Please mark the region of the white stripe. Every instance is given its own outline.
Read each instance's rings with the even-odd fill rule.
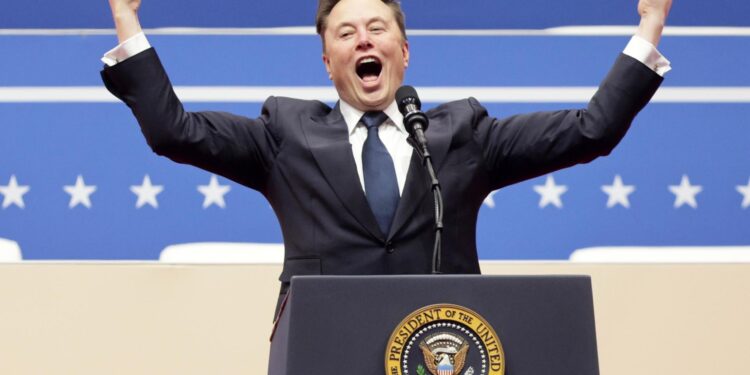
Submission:
[[[634,34],[637,26],[564,26],[544,29],[408,29],[407,34],[411,36],[629,36]],[[302,26],[296,27],[261,28],[191,28],[187,27],[157,28],[143,29],[149,35],[264,35],[268,36],[281,35],[316,35],[315,27]],[[750,27],[706,27],[666,26],[663,34],[667,36],[750,36]],[[62,36],[115,35],[115,29],[0,29],[0,36]]]
[[[423,87],[418,89],[422,101],[428,103],[440,103],[472,96],[484,103],[587,103],[597,87]],[[183,102],[252,102],[257,103],[265,101],[269,95],[283,96],[328,102],[334,102],[339,99],[336,92],[332,87],[244,86],[179,86],[174,89]],[[78,102],[115,102],[119,101],[102,87],[0,87],[0,102],[11,103]],[[655,95],[652,102],[671,103],[750,103],[750,87],[662,87]]]
[[[407,30],[408,36],[532,36],[633,36],[638,26],[565,26],[545,29],[477,29],[455,30]],[[668,36],[750,36],[750,27],[694,27],[668,26],[663,30],[663,35]]]

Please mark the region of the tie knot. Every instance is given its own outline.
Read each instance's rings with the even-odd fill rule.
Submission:
[[[372,111],[370,112],[366,112],[362,117],[360,121],[369,129],[376,127],[376,128],[384,122],[388,117],[384,112],[380,111]]]

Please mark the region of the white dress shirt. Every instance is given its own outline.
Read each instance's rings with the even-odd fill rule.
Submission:
[[[395,100],[383,111],[389,118],[379,126],[378,131],[379,136],[393,160],[400,194],[402,193],[410,163],[413,149],[406,141],[409,135],[403,124],[403,116],[398,109]],[[366,126],[359,122],[364,112],[355,108],[344,101],[340,99],[340,109],[346,123],[349,133],[349,137],[361,186],[365,188],[362,161],[362,149],[368,134]]]
[[[378,132],[381,140],[393,159],[400,194],[402,193],[412,154],[413,148],[406,141],[409,135],[403,124],[403,118],[394,100],[384,111],[389,118],[379,128]],[[363,190],[365,185],[362,164],[362,149],[367,136],[367,128],[359,122],[364,112],[353,107],[340,99],[340,109],[346,123],[349,133],[349,137],[360,182]],[[640,37],[634,35],[624,49],[623,53],[641,62],[658,74],[662,76],[671,69],[671,64],[652,44]],[[150,44],[142,31],[105,53],[101,60],[110,67],[149,48]]]

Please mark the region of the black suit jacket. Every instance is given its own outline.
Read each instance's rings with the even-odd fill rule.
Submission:
[[[281,225],[286,253],[281,281],[283,290],[292,275],[343,274],[414,274],[430,272],[433,243],[433,203],[427,176],[415,152],[390,233],[381,233],[361,187],[356,170],[346,125],[340,111],[320,102],[277,97],[267,98],[259,118],[252,119],[221,112],[191,113],[184,111],[154,50],[150,49],[101,72],[107,88],[131,108],[148,143],[157,154],[219,174],[261,192],[271,204]],[[479,273],[475,236],[478,211],[487,194],[498,188],[608,154],[624,135],[637,112],[649,101],[663,79],[641,63],[621,54],[586,109],[531,113],[500,119],[492,118],[474,98],[447,103],[428,111],[430,126],[426,133],[436,170],[442,186],[445,205],[442,269],[444,273]]]

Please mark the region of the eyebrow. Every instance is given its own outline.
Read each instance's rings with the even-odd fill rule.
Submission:
[[[383,18],[379,16],[375,16],[367,21],[366,24],[369,25],[376,22],[381,22],[387,25],[387,21]],[[337,25],[332,29],[336,30],[339,30],[344,27],[355,27],[353,22],[345,21]]]
[[[381,17],[379,16],[375,16],[377,17],[374,17],[367,22],[367,24],[370,24],[376,22],[380,22],[387,23],[387,21]]]

